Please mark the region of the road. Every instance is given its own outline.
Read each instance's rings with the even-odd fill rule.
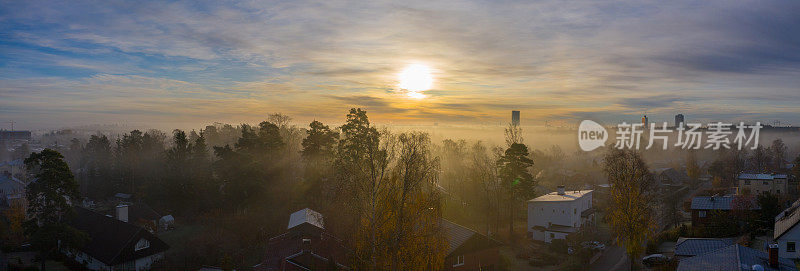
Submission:
[[[588,270],[593,271],[630,271],[630,263],[625,253],[624,249],[618,246],[611,246],[606,249],[601,257],[593,264],[592,264]]]

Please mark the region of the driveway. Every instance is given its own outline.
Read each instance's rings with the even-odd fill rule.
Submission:
[[[611,246],[604,251],[602,256],[593,264],[587,270],[594,271],[630,271],[630,263],[624,249],[618,246]]]

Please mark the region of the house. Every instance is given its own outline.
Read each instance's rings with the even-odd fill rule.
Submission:
[[[9,161],[0,162],[0,172],[4,172],[7,171],[11,173],[11,175],[20,179],[24,180],[26,172],[23,158]]]
[[[763,194],[783,195],[789,193],[788,182],[789,184],[788,175],[784,174],[764,174],[742,173],[738,175],[738,188],[739,194],[752,194],[756,195]]]
[[[594,224],[594,209],[592,203],[592,194],[593,190],[587,190],[565,191],[565,187],[562,185],[558,187],[556,192],[549,193],[528,201],[528,231],[532,239],[542,241],[549,243],[554,239],[565,239],[568,234],[579,231],[584,226]]]
[[[692,221],[692,226],[698,228],[709,227],[713,227],[711,218],[714,213],[728,214],[732,211],[738,211],[751,212],[760,209],[754,197],[748,196],[729,196],[731,195],[721,196],[716,195],[714,196],[703,196],[693,197],[690,205]]]
[[[152,233],[158,232],[159,228],[159,220],[162,216],[148,205],[142,201],[139,201],[135,203],[117,205],[116,210],[116,216],[126,222],[131,223],[146,229]],[[120,217],[122,211],[125,213],[125,217]],[[128,210],[122,210],[123,208]]]
[[[25,198],[26,188],[26,184],[15,177],[8,171],[4,171],[3,173],[0,173],[0,206],[4,206],[8,207],[17,204],[23,206],[23,208],[27,206],[27,201]]]
[[[145,229],[129,223],[80,207],[75,207],[76,215],[68,222],[72,227],[89,234],[89,242],[79,248],[60,248],[63,253],[80,263],[84,263],[89,270],[149,270],[152,264],[162,260],[169,247],[166,243]]]
[[[499,248],[501,243],[485,235],[479,233],[473,230],[441,218],[441,225],[446,235],[448,242],[448,249],[445,258],[445,263],[444,270],[496,270],[500,262]]]
[[[675,244],[674,257],[677,259],[682,259],[705,254],[709,252],[735,244],[737,239],[733,238],[686,238],[680,237]]]
[[[779,257],[797,260],[800,259],[800,249],[797,248],[800,243],[800,227],[797,227],[798,222],[800,222],[800,207],[800,200],[796,201],[789,207],[775,217],[775,221],[773,239],[777,244],[779,248]]]
[[[257,270],[317,270],[324,269],[335,264],[339,270],[350,270],[349,259],[351,255],[350,250],[345,246],[343,241],[333,236],[325,231],[323,216],[319,213],[307,208],[291,214],[286,233],[273,237],[268,240],[265,260],[253,268]]]
[[[764,252],[736,244],[734,244],[700,255],[680,260],[677,267],[676,271],[707,271],[709,270],[722,271],[760,270],[775,271],[797,270],[794,264],[791,260],[778,257],[777,248],[770,248],[769,252]]]
[[[673,168],[661,168],[655,170],[654,175],[656,180],[660,186],[674,187],[678,186],[682,186],[688,183],[690,179],[687,174],[683,171],[679,171]]]

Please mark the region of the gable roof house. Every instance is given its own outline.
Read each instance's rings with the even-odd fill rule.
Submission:
[[[710,219],[713,214],[716,213],[726,214],[732,211],[738,211],[751,212],[760,209],[754,197],[746,196],[716,196],[703,196],[693,197],[690,205],[692,220],[692,226],[700,228],[707,227],[714,227],[717,225],[712,225],[713,220]]]
[[[444,270],[493,270],[497,269],[500,262],[499,248],[501,243],[485,235],[479,233],[473,230],[441,218],[441,227],[445,232],[448,243],[448,249],[445,258],[445,263]]]
[[[11,206],[17,204],[21,204],[23,208],[27,206],[27,201],[25,198],[26,184],[15,177],[9,172],[2,172],[0,175],[0,206]]]
[[[792,259],[800,259],[800,250],[797,248],[800,243],[800,227],[797,226],[800,221],[800,200],[798,200],[782,212],[775,217],[773,240],[778,244],[780,257]]]
[[[655,176],[657,181],[660,186],[673,187],[677,187],[682,186],[688,183],[690,179],[684,170],[680,171],[673,168],[661,168],[655,170]]]
[[[84,246],[73,250],[62,248],[63,253],[81,263],[91,270],[149,270],[152,264],[163,259],[165,254],[169,247],[166,243],[145,229],[81,207],[75,207],[76,215],[68,222],[73,227],[88,234],[90,239]]]
[[[291,214],[286,233],[273,237],[268,240],[265,260],[254,266],[254,270],[274,271],[279,270],[283,271],[290,270],[322,270],[333,264],[337,266],[339,270],[350,270],[349,263],[350,250],[345,246],[343,241],[326,232],[324,225],[324,217],[319,213],[307,208]]]
[[[678,259],[686,258],[700,255],[735,244],[736,240],[735,238],[686,238],[680,237],[675,244],[674,256]]]
[[[733,271],[756,270],[776,271],[797,270],[794,264],[791,260],[778,257],[776,249],[771,248],[769,253],[734,244],[700,255],[680,260],[677,267],[676,271],[706,271],[710,270],[721,271]]]

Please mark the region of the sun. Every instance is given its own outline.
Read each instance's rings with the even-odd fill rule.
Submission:
[[[408,96],[412,98],[416,98],[418,99],[426,96],[421,92],[431,89],[433,82],[433,78],[430,67],[422,64],[411,64],[404,68],[398,75],[400,83],[398,88],[408,90]]]

